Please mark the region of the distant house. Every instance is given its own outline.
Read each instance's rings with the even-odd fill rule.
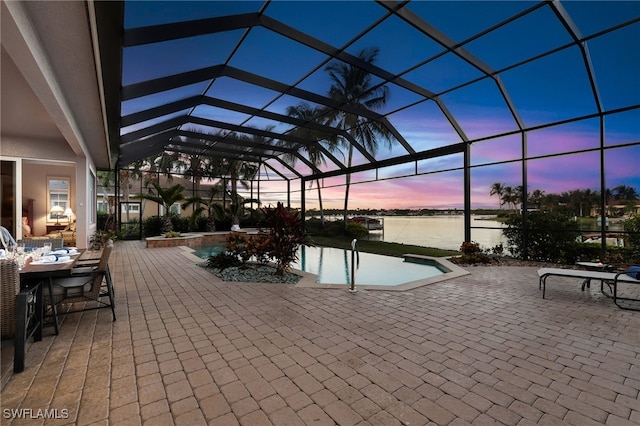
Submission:
[[[607,212],[607,216],[614,217],[621,217],[627,214],[640,215],[640,201],[633,202],[616,200],[612,200],[607,204],[606,208]],[[593,206],[591,210],[590,215],[594,217],[600,216],[600,206]]]
[[[152,216],[161,216],[165,214],[164,207],[152,201],[139,196],[143,193],[149,193],[149,189],[138,179],[132,185],[136,189],[130,189],[128,197],[121,192],[119,195],[119,201],[122,219],[126,222],[135,221],[142,215],[142,220]],[[97,208],[99,213],[115,213],[115,194],[113,188],[103,189],[98,189],[97,198]],[[179,184],[185,188],[184,193],[185,198],[193,197],[195,193],[193,182],[187,179],[176,177],[169,179],[165,176],[160,176],[159,183],[163,188],[167,188]],[[182,209],[181,203],[175,203],[170,208],[172,213],[177,214],[183,217],[189,217],[196,207],[192,206]],[[203,199],[208,199],[209,190],[216,185],[207,183],[200,183],[200,187],[198,193]],[[213,199],[213,201],[228,208],[231,203],[231,198],[228,193],[224,196],[221,194]]]

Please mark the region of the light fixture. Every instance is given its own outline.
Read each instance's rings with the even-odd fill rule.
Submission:
[[[56,225],[59,225],[59,215],[60,217],[61,213],[64,213],[65,209],[58,205],[56,205],[52,207],[50,211],[50,214],[55,215],[56,219]]]
[[[72,217],[74,214],[71,208],[69,207],[67,207],[64,211],[63,215],[67,217],[68,219],[69,224],[71,224],[72,220]]]

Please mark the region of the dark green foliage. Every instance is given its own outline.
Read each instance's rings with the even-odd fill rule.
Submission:
[[[112,219],[110,219],[110,215],[108,213],[98,212],[97,215],[97,229],[100,230],[106,230],[109,223],[110,222],[112,222]]]
[[[201,232],[205,232],[209,230],[207,228],[208,224],[208,218],[204,216],[200,216],[195,219],[195,227],[194,231]]]
[[[604,259],[602,259],[603,263],[618,265],[636,265],[640,264],[640,255],[637,250],[632,248],[622,247],[617,247],[608,247],[605,253]]]
[[[223,270],[230,267],[237,267],[242,265],[242,261],[235,255],[227,252],[223,252],[213,256],[210,256],[206,262],[207,267],[216,269]]]
[[[369,231],[365,225],[359,223],[351,222],[346,225],[346,234],[351,237],[356,238],[362,238],[368,235]]]
[[[578,224],[568,216],[555,212],[530,212],[527,216],[527,223],[523,224],[522,215],[512,215],[504,222],[507,226],[503,233],[507,239],[510,252],[517,258],[524,258],[525,254],[524,240],[525,230],[528,235],[527,257],[531,260],[538,261],[568,263],[574,263],[578,253],[577,245],[578,229]]]
[[[576,247],[576,253],[577,257],[576,260],[581,261],[595,261],[602,260],[601,257],[602,250],[600,244],[590,243],[578,243]]]
[[[157,236],[161,235],[162,231],[162,226],[164,222],[164,218],[160,216],[151,216],[143,220],[143,237],[148,237]]]
[[[316,235],[330,237],[343,236],[347,236],[343,220],[329,221],[325,221],[324,228],[323,228],[320,219],[311,219],[306,222],[306,226],[309,231],[310,235]]]
[[[143,237],[160,236],[170,231],[164,231],[164,228],[166,217],[158,216],[152,216],[143,220]],[[182,233],[186,233],[192,230],[189,223],[189,218],[183,217],[173,214],[169,216],[172,225],[171,229],[176,232]]]
[[[640,263],[640,215],[634,215],[627,219],[623,223],[623,227],[624,231],[628,233],[625,237],[626,244],[629,248],[631,250],[633,259],[631,260],[635,263]]]
[[[180,216],[175,214],[170,215],[172,226],[172,230],[177,232],[184,233],[191,231],[190,221],[189,218]]]

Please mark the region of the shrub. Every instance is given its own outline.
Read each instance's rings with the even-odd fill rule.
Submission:
[[[247,247],[247,242],[248,238],[246,234],[238,232],[232,232],[226,235],[227,253],[239,259],[242,264],[246,263],[250,259],[251,255]]]
[[[463,242],[460,248],[460,251],[464,254],[469,255],[480,252],[482,251],[478,244],[478,243],[472,241],[470,242]]]
[[[162,227],[164,222],[164,218],[160,216],[152,216],[143,220],[143,237],[158,236],[162,234]]]
[[[265,263],[270,259],[274,259],[276,266],[276,275],[283,275],[289,269],[290,263],[296,260],[298,247],[303,244],[309,244],[304,230],[303,223],[298,212],[285,208],[282,203],[278,203],[276,207],[262,209],[264,215],[267,228],[256,235],[249,235],[238,232],[229,233],[226,238],[228,254],[236,258],[242,265],[253,257],[259,262]]]
[[[503,233],[508,240],[509,250],[515,257],[524,258],[526,254],[529,259],[538,261],[574,263],[577,257],[578,252],[576,239],[579,235],[577,223],[571,217],[555,212],[530,212],[527,217],[527,222],[523,223],[521,215],[512,215],[505,222],[507,228],[503,229]],[[525,232],[527,236],[527,247],[525,247]]]
[[[346,232],[347,236],[355,238],[361,238],[367,236],[369,233],[369,231],[365,225],[359,223],[353,222],[347,223]]]
[[[230,267],[236,267],[241,265],[242,263],[236,255],[226,252],[222,252],[208,258],[206,262],[207,267],[216,269],[223,270]]]
[[[176,214],[172,214],[171,219],[173,231],[185,233],[191,231],[190,223],[190,219],[187,217],[182,217]]]
[[[113,217],[107,213],[103,212],[98,212],[97,215],[97,228],[98,230],[102,230],[113,229],[113,226],[114,222]]]
[[[297,251],[299,246],[303,244],[309,245],[305,231],[303,222],[298,211],[285,208],[282,203],[278,202],[276,208],[263,208],[262,211],[264,215],[268,233],[270,240],[270,256],[275,259],[277,275],[283,275],[289,268],[291,262],[297,260]]]
[[[623,221],[623,227],[624,231],[628,233],[625,238],[627,245],[631,251],[632,261],[635,262],[640,262],[640,215],[635,215]]]
[[[461,256],[452,259],[455,263],[464,264],[479,264],[477,263],[487,264],[492,262],[492,259],[486,254],[482,250],[479,245],[475,242],[463,242],[459,250],[463,253]]]
[[[119,237],[113,230],[108,229],[106,230],[100,230],[98,231],[90,237],[90,245],[93,250],[97,250],[101,249],[108,240],[115,240]]]
[[[174,238],[179,237],[181,236],[180,232],[172,231],[168,231],[170,232],[166,232],[164,236],[166,237],[164,238]]]

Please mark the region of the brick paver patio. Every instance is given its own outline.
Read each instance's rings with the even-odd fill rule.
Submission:
[[[223,283],[185,257],[181,248],[146,249],[143,242],[118,242],[110,263],[116,287],[116,323],[108,309],[67,316],[57,337],[47,328],[43,341],[29,346],[25,372],[12,376],[2,390],[2,424],[20,424],[279,425],[352,425],[575,424],[640,425],[640,312],[622,311],[600,294],[597,285],[582,293],[576,280],[549,279],[546,300],[542,300],[535,267],[470,267],[470,275],[404,292],[324,290],[277,284]],[[44,408],[64,419],[9,419],[9,409],[30,409],[33,418]]]

